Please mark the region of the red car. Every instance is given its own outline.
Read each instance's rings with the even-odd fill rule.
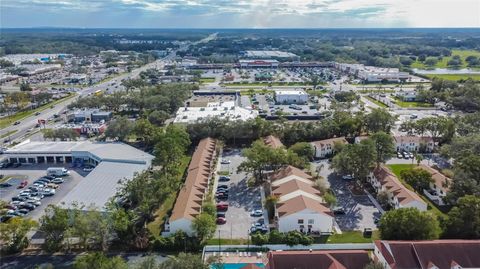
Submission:
[[[27,180],[23,180],[18,187],[20,189],[21,189],[27,186],[28,185],[28,181]]]
[[[227,222],[225,218],[221,217],[218,217],[216,221],[217,224],[226,224],[226,222]]]
[[[217,210],[223,211],[228,210],[228,203],[218,203],[216,206]]]

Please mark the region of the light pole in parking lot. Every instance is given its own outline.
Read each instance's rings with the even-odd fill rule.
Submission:
[[[221,241],[220,232],[222,231],[218,230],[218,251],[221,252]]]

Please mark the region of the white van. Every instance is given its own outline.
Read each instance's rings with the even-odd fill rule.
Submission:
[[[70,174],[70,172],[66,169],[62,167],[49,167],[51,168],[47,168],[47,175],[50,176],[65,176]]]

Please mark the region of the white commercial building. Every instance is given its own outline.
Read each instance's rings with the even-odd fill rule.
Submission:
[[[435,144],[433,138],[431,137],[409,136],[394,136],[395,145],[398,152],[406,151],[407,152],[431,152],[435,149]]]
[[[248,50],[243,53],[244,56],[248,58],[298,58],[298,56],[297,55],[293,53],[275,50]]]
[[[75,188],[65,195],[59,204],[67,208],[74,203],[83,204],[87,206],[92,205],[96,207],[100,210],[103,210],[109,199],[115,194],[120,181],[132,179],[135,174],[143,171],[149,168],[154,157],[149,154],[128,145],[121,143],[110,143],[85,141],[75,142],[31,142],[28,140],[4,152],[5,157],[11,162],[17,163],[30,164],[44,163],[49,164],[53,167],[57,166],[80,167],[86,164],[96,167],[76,185]]]
[[[402,72],[397,68],[383,68],[371,66],[366,66],[362,64],[355,64],[335,63],[335,67],[339,70],[345,73],[353,75],[362,80],[369,82],[379,82],[383,81],[396,82],[405,81],[411,78],[407,72]]]
[[[303,104],[307,103],[308,99],[308,95],[305,91],[301,90],[276,90],[275,93],[275,99],[276,103],[281,104]]]
[[[257,60],[239,60],[240,67],[243,68],[277,68],[279,65],[279,61],[275,60],[267,59],[259,59]]]
[[[217,117],[221,119],[226,119],[234,121],[239,120],[245,121],[251,119],[258,117],[258,111],[250,109],[243,108],[235,105],[235,101],[229,101],[227,102],[213,102],[207,103],[207,105],[203,107],[181,107],[177,112],[173,123],[193,123],[209,118]]]
[[[348,143],[344,137],[340,137],[338,138],[334,138],[323,140],[311,142],[310,144],[314,147],[315,153],[314,157],[317,158],[323,158],[328,157],[333,155],[336,143],[343,144],[348,144]]]

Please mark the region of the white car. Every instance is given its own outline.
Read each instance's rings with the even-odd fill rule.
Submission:
[[[46,186],[43,184],[39,183],[35,183],[32,185],[38,188],[43,188]]]
[[[55,194],[55,190],[50,188],[46,188],[43,192],[44,195],[47,196],[53,196]]]
[[[91,167],[86,167],[82,169],[84,170],[82,171],[86,172],[90,172],[95,168]]]
[[[31,199],[30,199],[25,202],[30,203],[36,206],[40,206],[41,204],[41,202],[37,200]]]
[[[253,210],[251,213],[251,215],[256,217],[263,216],[263,211],[261,210]]]
[[[223,160],[222,159],[221,164],[229,164],[232,162],[229,160]]]
[[[64,179],[62,178],[56,178],[52,180],[51,183],[58,184],[60,184],[64,182]]]

